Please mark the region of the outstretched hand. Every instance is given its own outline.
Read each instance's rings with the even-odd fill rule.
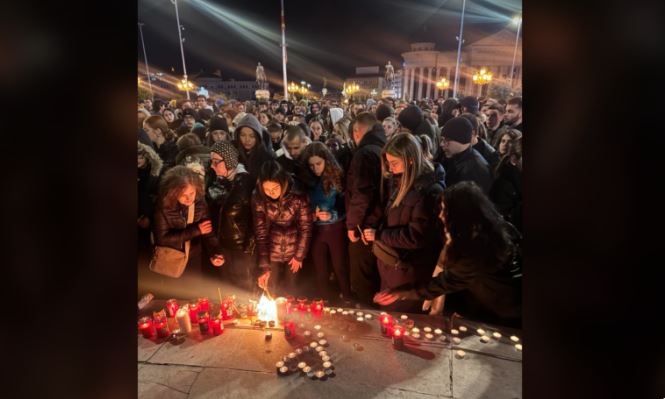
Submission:
[[[390,290],[385,290],[380,292],[379,292],[374,296],[373,301],[378,304],[384,306],[390,305],[399,299],[399,294],[390,292]]]

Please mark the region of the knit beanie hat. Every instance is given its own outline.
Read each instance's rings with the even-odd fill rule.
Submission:
[[[450,120],[443,126],[442,131],[442,137],[452,141],[455,141],[461,144],[467,144],[471,142],[472,132],[473,128],[471,122],[467,119],[463,117],[455,117]]]
[[[226,141],[219,141],[212,146],[211,151],[221,156],[224,162],[227,169],[230,170],[235,169],[239,162],[238,163],[239,154],[237,149],[230,142]]]
[[[423,119],[422,111],[418,106],[410,105],[404,109],[400,112],[398,116],[398,120],[402,126],[408,129],[412,132],[419,126]]]
[[[479,111],[479,102],[477,98],[472,96],[466,96],[460,100],[460,105],[467,108],[468,112],[474,113]]]
[[[188,108],[182,111],[182,118],[184,119],[185,116],[191,116],[196,120],[198,120],[199,119],[198,114],[196,110],[191,108]]]
[[[389,117],[394,116],[395,112],[393,108],[388,105],[382,103],[377,107],[376,114],[377,119],[381,122],[386,118]]]
[[[211,118],[209,122],[208,130],[212,132],[213,131],[218,130],[222,130],[228,133],[229,133],[228,123],[225,117],[216,116],[212,118]]]

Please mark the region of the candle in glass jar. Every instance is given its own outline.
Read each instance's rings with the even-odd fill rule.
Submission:
[[[209,330],[210,330],[209,321],[209,313],[205,311],[198,312],[197,317],[197,318],[201,334],[204,335],[208,334]]]
[[[206,297],[202,297],[204,298],[198,298],[198,301],[199,311],[210,311],[209,299]]]
[[[397,325],[393,327],[392,338],[392,342],[394,347],[398,348],[402,348],[404,345],[404,335],[405,329],[402,325]]]
[[[460,331],[465,332],[467,331],[467,327],[465,326],[460,326],[459,329]]]
[[[380,320],[381,334],[384,336],[390,336],[391,330],[391,328],[393,324],[393,320],[392,316],[388,314],[384,314],[381,318]]]
[[[166,318],[161,317],[159,318],[154,319],[154,326],[158,337],[160,338],[164,338],[169,336],[169,331]]]
[[[284,324],[284,335],[287,340],[289,340],[295,337],[296,335],[296,323],[290,320],[286,320]]]
[[[191,332],[192,329],[191,320],[186,306],[179,309],[176,313],[176,320],[178,324],[181,331],[187,333]]]
[[[138,324],[139,330],[143,337],[148,339],[152,337],[156,333],[155,330],[152,319],[149,317],[143,317],[139,319]]]
[[[196,324],[198,322],[197,317],[197,313],[199,312],[199,308],[198,303],[190,303],[188,307],[189,309],[190,320],[192,324]]]
[[[213,335],[217,336],[222,334],[223,332],[223,325],[222,320],[220,317],[216,317],[211,320],[210,325],[211,323]]]
[[[169,299],[166,303],[166,308],[168,317],[175,317],[179,306],[176,300],[177,299]]]
[[[311,306],[312,313],[314,317],[319,317],[322,315],[324,308],[324,302],[322,299],[318,298],[313,301],[313,302]]]

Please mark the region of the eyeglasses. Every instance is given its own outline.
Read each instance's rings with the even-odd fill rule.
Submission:
[[[219,159],[212,159],[211,161],[212,165],[217,166],[219,164],[224,162],[223,160]]]

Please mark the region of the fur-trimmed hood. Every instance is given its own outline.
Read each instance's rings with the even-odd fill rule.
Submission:
[[[163,162],[157,153],[149,146],[137,141],[138,145],[138,150],[144,152],[148,161],[150,165],[151,170],[150,171],[150,175],[155,176],[159,176],[163,166]]]

